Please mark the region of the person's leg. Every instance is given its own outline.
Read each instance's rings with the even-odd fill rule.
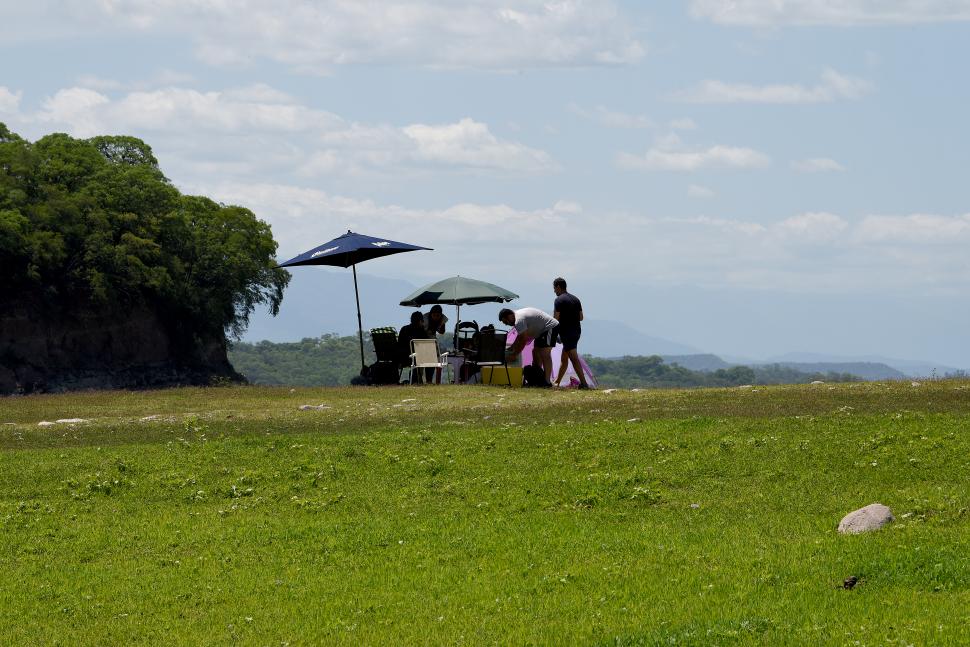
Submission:
[[[581,364],[577,348],[574,348],[569,351],[569,359],[580,381],[581,387],[588,387],[585,373]]]
[[[557,376],[555,382],[554,381],[555,386],[560,386],[561,382],[565,375],[570,357],[569,352],[564,347],[561,352],[560,365]]]
[[[547,347],[540,350],[543,370],[545,375],[545,379],[547,384],[551,383],[552,371],[552,349]]]

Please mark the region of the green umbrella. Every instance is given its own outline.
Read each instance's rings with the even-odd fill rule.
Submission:
[[[420,288],[399,303],[403,306],[417,307],[433,304],[447,304],[456,306],[456,337],[457,335],[457,325],[460,321],[460,305],[473,305],[491,302],[500,303],[512,301],[520,296],[496,285],[482,281],[465,277],[455,276],[432,283]]]
[[[466,305],[473,305],[491,302],[507,302],[516,299],[519,295],[493,284],[478,280],[465,277],[455,276],[432,283],[420,288],[400,302],[400,305],[416,307],[433,304]]]

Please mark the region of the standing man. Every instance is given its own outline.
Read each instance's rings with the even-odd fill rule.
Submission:
[[[559,386],[565,374],[567,363],[571,362],[580,382],[580,389],[589,389],[584,370],[581,365],[578,350],[578,344],[581,334],[581,322],[584,318],[581,302],[577,297],[567,292],[567,284],[564,278],[558,277],[553,282],[553,287],[556,297],[554,304],[554,317],[558,322],[557,334],[563,345],[559,370],[554,385]]]
[[[513,311],[507,308],[502,309],[499,314],[499,319],[503,324],[514,327],[517,331],[517,335],[510,352],[510,359],[518,356],[524,347],[530,340],[534,340],[533,355],[533,364],[540,364],[543,368],[547,385],[551,381],[552,369],[552,361],[551,350],[555,343],[554,331],[559,323],[555,319],[539,309],[529,307]]]

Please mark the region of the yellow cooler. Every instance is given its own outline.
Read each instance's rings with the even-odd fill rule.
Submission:
[[[505,367],[482,366],[481,373],[482,383],[490,385],[509,385],[509,379],[512,387],[521,387],[523,383],[522,372],[522,367],[508,366],[508,378]]]

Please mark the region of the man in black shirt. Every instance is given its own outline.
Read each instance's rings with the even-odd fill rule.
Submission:
[[[567,284],[564,278],[558,277],[553,282],[554,291],[557,296],[554,305],[554,318],[560,323],[555,330],[563,346],[558,375],[554,383],[558,387],[565,374],[568,362],[572,362],[573,367],[580,381],[580,389],[589,388],[580,360],[577,348],[581,333],[581,322],[584,317],[581,303],[578,298],[567,292]]]

